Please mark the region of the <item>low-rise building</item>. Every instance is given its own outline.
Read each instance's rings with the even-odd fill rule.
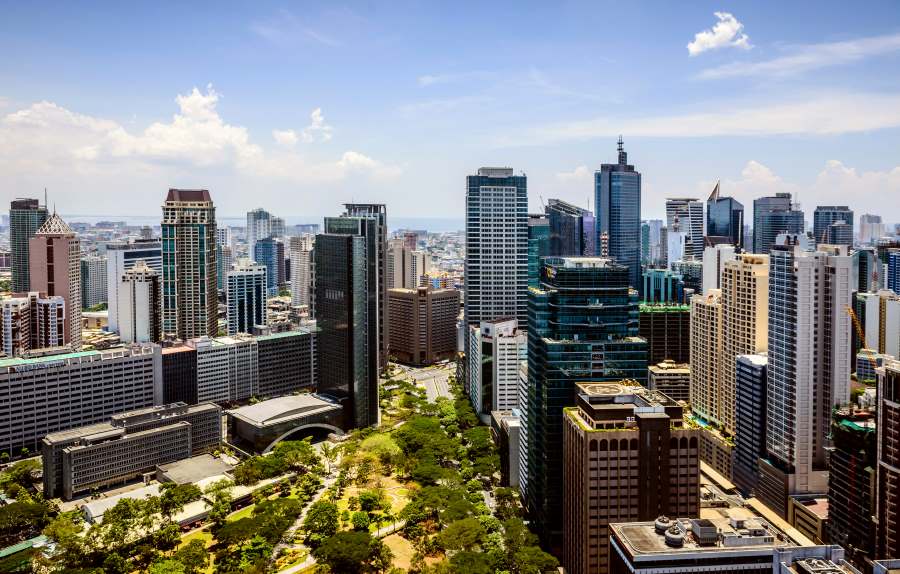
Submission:
[[[317,427],[328,430],[341,432],[343,410],[340,404],[314,394],[301,394],[281,397],[264,401],[227,411],[229,438],[236,444],[258,452],[264,451],[274,443],[295,432],[311,427]]]
[[[648,367],[648,388],[661,392],[673,400],[688,403],[690,399],[690,366],[685,363],[679,364],[669,359]]]
[[[501,486],[510,487],[519,487],[520,447],[520,417],[518,411],[491,411],[491,431],[494,441],[498,446],[501,474]]]
[[[639,310],[639,335],[647,341],[647,350],[648,364],[657,364],[666,360],[670,360],[678,364],[690,363],[690,340],[691,324],[690,305],[675,303],[665,303],[655,304],[641,303]]]

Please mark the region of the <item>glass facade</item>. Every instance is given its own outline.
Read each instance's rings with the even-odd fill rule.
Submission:
[[[706,235],[711,236],[730,238],[730,243],[737,247],[743,247],[744,209],[741,203],[730,197],[717,197],[707,202],[707,224]]]
[[[814,241],[818,243],[853,246],[853,226],[854,212],[847,206],[818,206],[814,212],[813,217]]]
[[[618,164],[602,164],[601,170],[595,173],[595,191],[597,242],[597,253],[614,259],[628,269],[629,285],[639,289],[641,278],[641,222],[640,218],[641,202],[641,174],[635,170],[633,165],[627,165],[627,156],[620,137],[618,152]]]
[[[266,288],[269,296],[278,296],[279,287],[283,284],[284,270],[284,244],[279,240],[271,237],[255,241],[253,257],[256,263],[266,267]]]
[[[530,214],[528,222],[528,287],[538,287],[540,280],[540,271],[541,259],[548,256],[550,232],[548,219],[546,216],[538,214]]]
[[[768,254],[775,243],[777,236],[782,233],[797,234],[802,234],[805,226],[803,212],[793,208],[790,193],[779,193],[774,196],[761,198],[754,200],[753,243],[753,252],[757,254]]]
[[[550,199],[545,210],[549,224],[549,256],[596,256],[596,236],[595,216],[589,211],[557,199]]]

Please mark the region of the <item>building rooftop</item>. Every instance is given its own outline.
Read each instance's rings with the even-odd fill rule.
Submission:
[[[639,305],[639,313],[687,312],[690,312],[690,305],[686,304],[668,303],[653,303],[641,302]]]
[[[210,454],[203,454],[194,457],[159,466],[157,468],[160,480],[182,484],[196,483],[213,476],[219,476],[229,472],[235,467]]]
[[[618,266],[612,258],[598,257],[585,257],[580,256],[576,257],[548,257],[544,259],[545,264],[563,268],[602,268]]]
[[[826,521],[828,517],[828,498],[824,497],[820,497],[818,498],[813,498],[800,500],[796,500],[796,503],[802,506],[819,518]]]
[[[280,397],[260,402],[250,405],[227,411],[228,415],[242,420],[254,426],[261,427],[273,425],[299,418],[334,410],[340,409],[340,405],[314,394],[301,394]]]
[[[120,500],[127,499],[133,499],[137,500],[160,495],[161,491],[158,484],[151,485],[105,498],[88,502],[83,505],[82,508],[89,522],[96,522],[101,521],[105,512],[115,506]]]
[[[36,235],[67,235],[74,236],[74,232],[57,213],[53,212],[35,234]]]
[[[648,366],[648,372],[659,373],[680,374],[689,375],[690,373],[690,366],[686,363],[676,363],[670,360],[664,360],[663,362],[653,365]]]
[[[166,200],[168,202],[212,202],[211,197],[208,190],[202,189],[189,190],[187,189],[179,189],[169,188]]]

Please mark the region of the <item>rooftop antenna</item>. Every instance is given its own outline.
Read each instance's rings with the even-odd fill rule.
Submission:
[[[621,166],[627,164],[627,155],[625,151],[624,152],[624,147],[622,135],[619,135],[617,144],[618,158],[618,162]]]

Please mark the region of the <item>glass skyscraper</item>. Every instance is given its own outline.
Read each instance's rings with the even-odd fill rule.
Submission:
[[[716,237],[727,237],[732,245],[739,249],[743,248],[744,210],[743,205],[732,197],[720,197],[720,184],[718,182],[707,200],[707,212],[706,235]]]
[[[595,194],[597,238],[597,254],[610,257],[628,268],[629,285],[639,288],[641,280],[641,237],[640,233],[641,189],[641,174],[635,170],[633,165],[627,165],[627,156],[620,136],[618,143],[618,164],[602,164],[600,170],[595,173]]]
[[[589,211],[557,199],[549,199],[545,210],[548,219],[550,232],[549,243],[549,256],[596,256],[596,242],[597,238],[594,214]]]
[[[637,291],[629,287],[629,269],[607,258],[549,257],[542,262],[540,287],[529,289],[528,346],[528,381],[521,398],[523,435],[528,439],[522,446],[521,457],[527,457],[524,498],[530,515],[545,541],[558,547],[562,531],[563,462],[562,457],[563,408],[575,405],[575,383],[631,379],[647,384],[647,343],[639,336],[639,304]]]
[[[775,243],[777,236],[782,233],[795,234],[802,234],[804,230],[804,214],[792,204],[790,193],[778,193],[774,196],[764,197],[754,200],[753,243],[753,252],[759,254],[768,254]]]
[[[272,237],[257,240],[254,245],[253,260],[259,265],[265,266],[266,270],[266,285],[268,296],[273,297],[278,295],[279,289],[284,282],[284,263],[285,259],[283,242]]]
[[[48,211],[46,207],[39,204],[37,199],[20,199],[12,200],[10,207],[10,231],[11,287],[13,293],[29,292],[30,288],[29,257],[29,241],[48,218]]]
[[[547,216],[543,214],[528,214],[528,287],[538,287],[540,279],[540,269],[541,259],[547,256],[549,249],[550,233],[549,222]]]
[[[813,225],[815,243],[853,246],[853,226],[854,212],[847,206],[818,206],[814,212]]]

